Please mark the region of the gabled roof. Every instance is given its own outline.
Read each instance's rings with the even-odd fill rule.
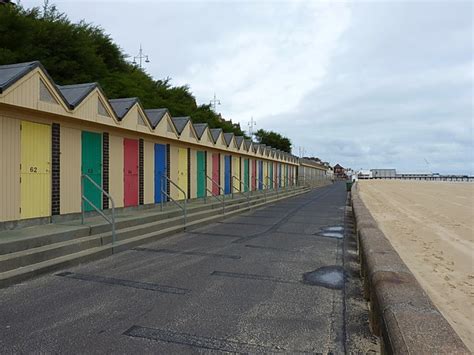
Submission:
[[[42,65],[37,61],[32,62],[20,63],[17,64],[5,65],[0,66],[0,94],[4,91],[10,86],[27,74],[36,68]]]
[[[144,111],[147,116],[153,129],[155,129],[161,120],[165,115],[168,111],[166,108],[161,108],[157,109],[148,109]]]
[[[135,103],[139,102],[138,98],[134,97],[135,98],[125,98],[108,100],[115,113],[119,120],[119,121],[123,119],[123,118],[128,112]]]
[[[222,133],[222,129],[220,128],[213,128],[215,129],[210,129],[211,134],[214,141],[214,143],[216,143],[218,138],[220,137],[218,136]]]
[[[234,133],[224,133],[224,139],[226,143],[226,144],[228,147],[231,143],[233,136],[234,138]]]
[[[250,139],[246,139],[244,140],[245,144],[246,150],[248,150],[252,144],[252,140]]]
[[[208,124],[206,123],[195,123],[197,124],[193,124],[194,130],[195,130],[197,135],[200,140],[202,136],[208,126]]]
[[[98,83],[86,83],[84,84],[79,84],[60,86],[61,85],[56,85],[59,90],[66,100],[70,108],[74,108],[78,106],[94,89],[98,87]]]
[[[240,150],[240,146],[241,148],[243,141],[244,143],[244,137],[242,136],[235,136],[236,144],[237,142],[237,146]]]
[[[186,117],[172,117],[172,121],[179,135],[181,133],[186,125],[190,120],[190,117],[188,116],[184,116]]]

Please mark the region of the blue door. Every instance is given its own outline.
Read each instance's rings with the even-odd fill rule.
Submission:
[[[166,195],[162,194],[161,190],[162,188],[162,176],[166,174],[166,166],[167,168],[166,159],[166,145],[162,144],[155,144],[154,150],[155,156],[155,193],[154,200],[155,198],[155,203],[159,203],[167,200]],[[166,190],[167,185],[165,180],[163,180],[163,184],[164,184],[163,188]]]
[[[224,158],[225,168],[224,173],[225,171],[224,182],[224,193],[226,194],[230,194],[231,192],[231,156],[229,155],[225,155]]]
[[[263,161],[258,161],[258,189],[261,190],[263,189]]]

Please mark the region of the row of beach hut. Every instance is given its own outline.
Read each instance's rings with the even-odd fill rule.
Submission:
[[[0,66],[0,222],[64,215],[81,212],[82,194],[87,198],[86,209],[92,209],[91,204],[101,209],[110,208],[110,202],[101,190],[111,195],[117,208],[154,204],[171,199],[177,200],[201,198],[207,196],[291,186],[296,185],[299,163],[298,158],[268,146],[257,144],[244,137],[209,128],[207,124],[193,123],[189,117],[172,117],[167,109],[145,109],[137,98],[130,98],[109,100],[97,83],[61,86],[55,84],[39,61]],[[324,168],[320,166],[318,174],[323,174]]]

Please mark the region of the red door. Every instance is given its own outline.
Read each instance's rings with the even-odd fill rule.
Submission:
[[[257,166],[256,161],[254,158],[252,161],[252,169],[251,186],[251,190],[256,190],[256,176]]]
[[[212,182],[212,191],[213,195],[220,195],[219,186],[216,184],[220,184],[220,180],[219,159],[219,154],[217,153],[213,153],[212,156],[212,178],[215,182]]]
[[[138,206],[138,169],[139,171],[138,164],[139,166],[138,157],[138,140],[128,139],[124,138],[124,206]]]

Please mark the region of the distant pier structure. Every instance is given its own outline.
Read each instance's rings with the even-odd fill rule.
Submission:
[[[474,176],[464,175],[442,175],[438,173],[397,173],[395,169],[370,169],[370,177],[364,177],[370,179],[385,179],[408,180],[414,180],[437,181],[455,181],[474,182]]]

